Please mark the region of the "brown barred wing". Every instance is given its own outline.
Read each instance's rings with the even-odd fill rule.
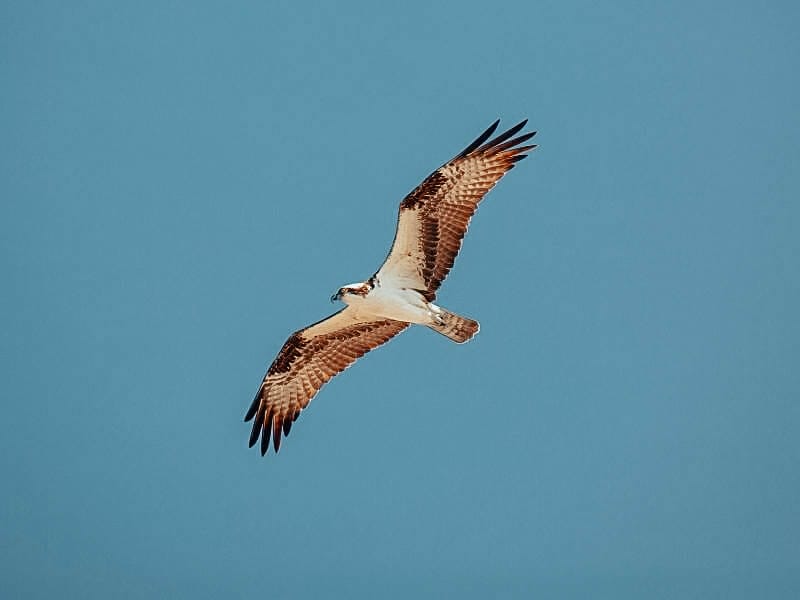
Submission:
[[[293,423],[323,385],[366,353],[383,344],[410,325],[400,321],[356,316],[353,310],[348,307],[326,319],[291,335],[268,370],[256,395],[245,417],[245,421],[254,420],[249,442],[250,448],[261,438],[260,446],[262,455],[267,452],[271,437],[275,453],[279,450],[282,435],[287,436]]]
[[[403,287],[413,287],[414,281],[429,301],[434,301],[437,290],[452,268],[471,220],[479,203],[498,181],[537,145],[522,145],[537,132],[516,135],[526,126],[526,120],[489,140],[500,122],[496,121],[485,132],[453,159],[438,169],[427,178],[401,202],[395,239],[388,257],[377,274],[381,281],[393,281]]]

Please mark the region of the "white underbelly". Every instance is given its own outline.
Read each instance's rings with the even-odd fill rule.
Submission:
[[[419,292],[411,289],[389,289],[375,286],[366,296],[351,300],[349,304],[363,313],[397,320],[420,324],[428,324],[431,320],[431,311],[428,304]]]

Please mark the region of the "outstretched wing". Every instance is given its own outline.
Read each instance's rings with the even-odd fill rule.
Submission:
[[[322,386],[330,379],[366,353],[389,340],[407,327],[409,323],[388,319],[357,315],[353,309],[347,307],[339,312],[290,336],[268,370],[244,420],[249,421],[255,417],[249,443],[251,448],[261,436],[261,455],[267,452],[271,435],[275,452],[279,450],[282,434],[288,435],[292,424]]]
[[[528,133],[514,137],[526,125],[527,119],[487,142],[499,124],[499,119],[457,156],[431,174],[401,202],[395,238],[388,257],[376,275],[383,284],[417,289],[430,301],[435,300],[436,292],[452,267],[471,219],[483,197],[514,164],[527,156],[526,152],[535,149],[536,145],[520,145],[534,136],[536,132]]]

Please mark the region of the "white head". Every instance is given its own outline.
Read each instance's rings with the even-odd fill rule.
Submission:
[[[357,298],[362,298],[368,294],[372,290],[373,286],[368,282],[363,282],[359,283],[355,283],[342,286],[331,298],[331,303],[339,299],[347,304],[350,304],[350,300]]]

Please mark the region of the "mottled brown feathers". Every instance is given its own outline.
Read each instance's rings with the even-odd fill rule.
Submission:
[[[400,205],[400,209],[412,209],[417,207],[432,199],[439,191],[441,187],[445,184],[446,180],[444,175],[437,170],[427,178],[416,188],[404,198]]]
[[[439,287],[453,265],[472,216],[481,200],[503,175],[537,146],[524,145],[536,132],[517,135],[527,125],[525,120],[491,139],[499,124],[499,119],[455,157],[430,175],[401,202],[395,238],[388,257],[379,271],[361,288],[340,289],[339,293],[366,295],[377,285],[385,285],[395,289],[416,289],[430,302],[434,301]],[[251,447],[259,441],[262,455],[268,451],[271,439],[275,452],[279,450],[282,436],[288,435],[295,420],[323,385],[366,353],[403,331],[410,323],[362,315],[349,307],[290,336],[271,365],[245,417],[245,421],[254,420],[249,442]],[[436,330],[459,342],[466,341],[478,331],[478,322],[448,312]]]
[[[526,152],[534,149],[536,145],[522,145],[534,136],[536,131],[517,136],[528,121],[523,121],[490,140],[500,121],[496,121],[458,155],[430,175],[401,202],[395,241],[387,258],[378,275],[401,277],[406,283],[416,278],[422,293],[429,302],[435,300],[436,292],[452,267],[471,219],[484,196],[515,163],[527,156]]]
[[[296,332],[288,339],[275,359],[269,369],[268,375],[288,372],[293,362],[299,357],[302,349],[307,344],[301,337],[300,332]]]
[[[261,438],[261,454],[267,453],[271,437],[276,453],[280,448],[281,434],[288,435],[292,424],[322,386],[331,378],[346,368],[365,353],[384,343],[405,329],[409,323],[385,319],[357,321],[351,309],[346,309],[289,337],[268,371],[245,417],[245,422],[255,418],[249,441],[251,447]]]
[[[348,291],[353,294],[364,297],[371,291],[372,287],[373,286],[365,284],[354,288],[350,288]]]

